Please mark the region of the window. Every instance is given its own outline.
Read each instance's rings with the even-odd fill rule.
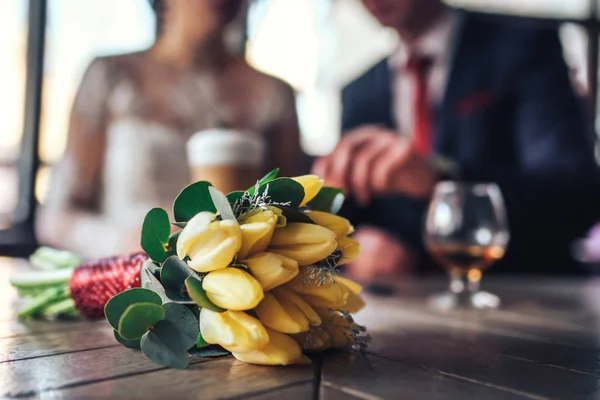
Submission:
[[[148,0],[112,0],[92,1],[70,0],[48,0],[48,12],[43,101],[40,137],[40,155],[42,166],[38,173],[36,194],[39,201],[43,203],[51,173],[51,166],[60,159],[65,149],[71,106],[82,76],[93,57],[142,50],[148,47],[153,43],[155,35],[155,21]]]
[[[12,215],[18,200],[18,178],[16,163],[19,153],[23,128],[25,96],[26,58],[27,24],[27,0],[12,0],[0,2],[0,54],[3,54],[3,60],[0,66],[0,116],[2,123],[2,129],[0,129],[0,187],[3,193],[0,197],[0,230],[12,226]]]

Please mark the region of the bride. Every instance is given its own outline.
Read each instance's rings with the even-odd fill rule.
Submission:
[[[88,67],[73,105],[66,154],[55,172],[46,205],[41,210],[38,225],[38,237],[42,243],[75,251],[87,257],[99,257],[128,252],[139,248],[139,234],[144,215],[151,207],[162,207],[170,211],[173,199],[191,180],[186,154],[186,142],[196,132],[212,128],[221,121],[237,131],[256,133],[267,148],[263,171],[279,167],[282,175],[292,176],[303,172],[297,170],[302,158],[299,141],[299,133],[292,89],[283,82],[252,69],[241,56],[227,48],[224,39],[227,26],[240,11],[243,0],[155,0],[153,4],[159,21],[159,34],[156,43],[147,51],[110,57],[97,58]]]

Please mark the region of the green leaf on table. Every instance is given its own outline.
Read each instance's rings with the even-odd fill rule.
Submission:
[[[258,181],[258,183],[259,187],[265,184],[270,182],[276,178],[279,172],[279,168],[276,168],[268,173]],[[256,186],[254,186],[250,188],[247,191],[250,195],[254,195]]]
[[[110,325],[117,330],[119,329],[119,320],[127,308],[132,305],[138,303],[153,303],[158,305],[162,305],[161,297],[158,294],[151,290],[143,288],[132,288],[118,294],[109,299],[104,309],[106,318]]]
[[[167,251],[166,247],[169,241],[170,233],[170,224],[168,215],[166,211],[160,208],[154,208],[148,212],[144,220],[141,235],[141,246],[151,259],[159,263],[163,262],[167,257]]]
[[[134,349],[140,349],[140,340],[142,339],[131,340],[127,340],[122,338],[116,330],[113,330],[113,333],[116,340],[125,347],[127,348]]]
[[[200,348],[194,347],[188,350],[189,354],[194,357],[219,357],[226,356],[230,354],[230,352],[217,345],[210,345],[205,347]]]
[[[162,305],[147,302],[149,303],[138,303],[130,305],[123,313],[119,320],[118,331],[120,336],[126,340],[133,340],[141,338],[144,333],[152,328],[157,323],[165,317],[165,310]]]
[[[165,312],[164,320],[172,322],[177,328],[182,337],[182,341],[184,344],[186,349],[194,345],[197,341],[199,333],[199,322],[192,311],[189,310],[186,306],[173,303],[163,305]]]
[[[141,341],[141,349],[144,355],[152,361],[160,365],[172,368],[185,369],[189,363],[187,352],[183,338],[176,327],[171,321],[164,320],[157,323],[154,328],[143,335]]]
[[[266,192],[272,202],[282,204],[297,209],[304,199],[304,189],[301,184],[289,178],[278,178],[260,186],[259,191],[261,195]]]
[[[183,189],[181,193],[176,197],[174,204],[174,217],[177,222],[187,222],[197,214],[206,211],[216,213],[217,210],[211,198],[210,193],[208,188],[212,186],[209,182],[201,181],[190,185]]]
[[[163,264],[161,271],[161,281],[165,289],[167,297],[173,301],[182,303],[193,304],[193,302],[186,293],[185,280],[194,274],[194,271],[189,268],[186,263],[177,256],[170,256]]]
[[[17,315],[20,318],[34,317],[40,315],[48,306],[69,298],[68,288],[66,285],[61,287],[53,287],[46,289],[28,301],[24,307],[18,310]]]
[[[150,269],[143,266],[140,273],[141,287],[152,291],[159,295],[163,304],[166,303],[170,303],[172,300],[167,296],[166,292],[159,279],[155,278],[157,276],[150,272]],[[159,273],[160,275],[160,268]]]
[[[219,307],[213,303],[208,297],[205,290],[202,286],[202,281],[198,277],[194,276],[190,276],[185,280],[185,284],[188,294],[195,304],[202,308],[206,308],[212,311],[217,312],[223,312],[227,310]]]
[[[217,211],[220,215],[222,219],[231,219],[235,220],[236,218],[228,199],[223,193],[219,191],[215,188],[211,186],[208,189],[213,203]]]
[[[345,199],[345,197],[342,189],[330,187],[323,187],[319,192],[316,197],[311,200],[307,205],[310,210],[317,211],[322,211],[334,214],[337,214],[341,208]]]
[[[298,209],[282,206],[277,207],[282,210],[282,214],[286,219],[288,223],[300,223],[315,224],[312,220],[308,215]]]

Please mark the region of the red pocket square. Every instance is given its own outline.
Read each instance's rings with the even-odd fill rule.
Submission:
[[[485,89],[487,90],[482,90],[465,97],[459,101],[456,107],[457,112],[459,116],[463,116],[471,113],[479,109],[483,108],[487,106],[491,103],[493,99],[493,95],[490,89]]]

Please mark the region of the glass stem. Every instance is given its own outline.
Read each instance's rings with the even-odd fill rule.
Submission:
[[[468,291],[472,294],[476,293],[480,290],[480,286],[482,275],[481,270],[477,269],[472,269],[467,272],[467,277],[468,285],[467,283]]]
[[[465,290],[464,277],[460,270],[453,269],[449,271],[449,291],[455,294],[462,294]]]

